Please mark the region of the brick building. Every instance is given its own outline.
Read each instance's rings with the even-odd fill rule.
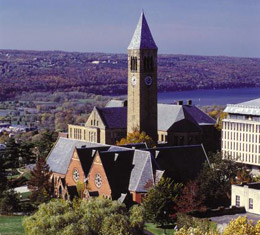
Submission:
[[[101,144],[64,138],[60,137],[47,158],[47,162],[52,172],[52,178],[55,188],[56,195],[65,199],[72,199],[76,196],[79,196],[76,185],[80,183],[83,187],[82,197],[87,198],[91,196],[100,196],[129,203],[132,202],[141,202],[143,196],[148,190],[148,186],[152,186],[164,175],[173,179],[177,182],[185,182],[195,178],[205,162],[209,161],[208,160],[202,145],[160,147],[149,149],[143,144],[129,145],[122,147]]]

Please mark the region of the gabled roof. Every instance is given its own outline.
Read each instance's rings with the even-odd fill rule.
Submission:
[[[190,180],[195,179],[198,174],[202,168],[204,163],[208,163],[208,159],[206,154],[202,146],[202,145],[189,145],[185,146],[175,146],[152,149],[150,151],[153,155],[159,169],[164,171],[164,177],[171,177],[174,181],[179,182],[186,182]]]
[[[111,175],[112,178],[108,178],[110,185],[112,189],[116,187],[117,183],[113,182],[116,181],[120,178],[124,178],[122,189],[124,190],[117,191],[119,197],[121,193],[125,193],[126,187],[129,191],[138,192],[147,192],[146,184],[153,182],[153,171],[150,152],[147,151],[135,150],[117,146],[111,146],[109,150],[105,151],[100,151],[100,156],[105,165],[104,168],[107,175],[110,174],[111,170],[113,171]],[[110,156],[110,160],[109,157],[104,160],[102,159],[106,156]],[[113,164],[113,167],[109,168],[106,167]]]
[[[127,107],[107,107],[105,108],[96,108],[104,124],[107,128],[114,129],[122,129],[126,128],[127,124]]]
[[[83,146],[88,147],[92,147],[92,148],[100,146],[108,146],[106,145],[99,144],[97,143],[93,143],[71,139],[60,137],[55,144],[49,155],[47,159],[47,163],[49,166],[51,171],[56,173],[63,174],[65,175],[69,166],[70,161],[75,147],[79,147],[78,148]]]
[[[107,151],[103,152],[101,150],[100,155],[101,161],[105,171],[112,193],[112,199],[118,199],[121,195],[121,193],[127,193],[129,185],[131,173],[134,167],[133,163],[134,151],[130,150],[126,151],[114,152],[112,152]]]
[[[128,49],[157,49],[157,47],[155,43],[148,25],[145,16],[143,12],[142,12],[140,17],[138,23],[131,41],[129,47],[128,45]]]
[[[210,117],[205,113],[195,106],[187,105],[182,105],[162,104],[158,104],[158,130],[167,131],[173,124],[178,122],[182,120],[187,120],[197,125],[198,126],[209,125],[213,125],[215,124],[215,120]]]
[[[80,161],[81,163],[82,168],[84,172],[85,177],[87,177],[93,161],[94,158],[93,149],[94,151],[93,147],[89,147],[91,148],[76,148],[77,153]],[[109,149],[109,146],[100,146],[102,147],[98,147],[97,150],[102,151],[102,150],[104,151]]]

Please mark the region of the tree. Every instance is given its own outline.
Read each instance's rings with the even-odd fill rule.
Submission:
[[[142,232],[144,228],[144,223],[145,211],[143,206],[139,205],[135,205],[131,207],[129,213],[130,211],[130,222],[131,226],[133,229],[133,234],[142,234]]]
[[[234,161],[227,159],[222,159],[222,155],[219,152],[215,154],[209,155],[211,166],[209,167],[207,163],[204,166],[198,177],[199,194],[205,196],[204,204],[209,207],[215,208],[219,206],[230,206],[231,184],[232,180],[235,178],[239,169],[238,165]]]
[[[191,227],[187,228],[186,227],[182,228],[178,231],[173,234],[176,235],[192,235],[190,234],[195,235],[219,235],[221,234],[217,231],[215,231],[211,229],[208,230],[210,231],[205,232],[204,230],[199,227]]]
[[[238,217],[237,219],[231,221],[225,229],[223,233],[223,235],[231,235],[229,234],[236,235],[245,235],[243,234],[250,235],[256,235],[260,234],[260,222],[259,220],[255,226],[253,223],[253,221],[249,220],[248,220],[246,216],[242,217]]]
[[[200,194],[199,193],[199,189],[197,181],[189,181],[183,189],[180,197],[176,204],[177,204],[176,208],[175,208],[178,212],[183,213],[187,213],[195,211],[201,211],[205,209],[205,206],[203,206],[204,196]]]
[[[149,146],[147,147],[154,147],[155,145],[155,144],[151,137],[146,134],[146,133],[142,131],[141,134],[136,128],[132,133],[128,133],[127,136],[127,138],[122,138],[119,142],[117,141],[116,145],[122,145],[134,143],[145,143]]]
[[[133,222],[132,224],[131,214],[128,213],[124,204],[120,204],[119,202],[101,198],[92,198],[88,201],[79,199],[72,202],[59,199],[55,199],[47,203],[40,204],[38,211],[34,214],[24,219],[23,223],[27,235],[68,235],[72,234],[77,235],[95,235],[99,234],[124,235],[136,235],[143,234],[143,231],[137,230],[142,227],[138,226],[144,223],[143,219],[137,209],[134,209],[138,218],[138,223]],[[136,231],[140,231],[140,233],[136,233]]]
[[[0,198],[1,196],[1,195],[6,188],[7,184],[6,170],[4,166],[5,160],[4,156],[4,152],[2,151],[0,151]]]
[[[173,216],[175,215],[176,211],[175,209],[176,203],[180,195],[182,187],[182,184],[178,183],[174,183],[174,181],[169,178],[161,178],[161,179],[156,186],[148,190],[148,192],[144,200],[143,204],[145,211],[146,218],[150,221],[154,223],[158,224],[162,226],[169,224],[173,222]]]
[[[19,145],[15,140],[14,138],[10,138],[6,144],[6,149],[4,151],[4,166],[6,169],[11,168],[11,169],[15,169],[19,167],[19,160],[20,154],[19,149]]]
[[[40,134],[40,139],[35,143],[37,150],[37,155],[45,158],[47,157],[55,142],[57,138],[57,133],[53,131],[50,131],[46,129]]]
[[[17,193],[12,189],[8,190],[5,190],[2,194],[0,198],[0,214],[9,214],[15,212],[17,212],[19,208],[19,201]]]
[[[28,181],[28,186],[32,192],[30,196],[31,201],[37,204],[48,201],[52,196],[53,192],[52,191],[53,188],[50,179],[52,172],[50,172],[49,167],[44,158],[39,158],[37,162],[35,167],[31,173],[31,176],[29,182]]]

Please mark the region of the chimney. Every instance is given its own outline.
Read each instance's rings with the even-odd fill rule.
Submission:
[[[187,105],[192,105],[192,100],[187,100]]]
[[[178,100],[180,101],[177,101],[177,105],[183,105],[183,101],[182,100]]]

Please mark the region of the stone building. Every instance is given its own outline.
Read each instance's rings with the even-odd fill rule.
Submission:
[[[259,174],[260,158],[260,99],[253,100],[234,105],[228,104],[224,112],[227,112],[227,117],[223,120],[222,127],[222,141],[221,146],[224,157],[229,156],[235,161],[241,163],[245,164],[252,169],[254,174]]]
[[[181,101],[176,104],[157,104],[157,47],[154,41],[145,17],[142,13],[131,41],[128,50],[128,92],[127,101],[113,100],[109,102],[105,108],[94,108],[87,121],[83,126],[75,125],[68,125],[69,138],[105,144],[114,144],[123,137],[135,129],[146,132],[152,139],[161,143],[167,143],[170,145],[204,144],[207,149],[210,143],[215,141],[215,121],[189,101],[185,104]]]

